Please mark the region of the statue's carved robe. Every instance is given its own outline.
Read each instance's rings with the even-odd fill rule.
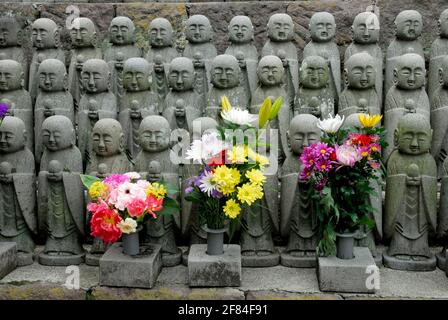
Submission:
[[[294,115],[303,114],[312,114],[321,119],[328,118],[330,114],[334,117],[335,109],[335,99],[333,94],[331,90],[326,86],[322,88],[316,89],[312,89],[301,86],[299,88],[298,94],[296,95],[294,107]],[[311,99],[315,97],[318,99],[318,110],[315,110],[310,104]]]
[[[243,87],[237,86],[233,88],[229,88],[223,89],[212,86],[208,93],[207,97],[207,101],[205,111],[205,116],[218,120],[220,116],[221,108],[221,97],[225,95],[228,99],[232,107],[241,109],[246,110],[249,106],[245,104],[248,101],[246,92]]]
[[[168,81],[168,77],[167,73],[168,71],[167,66],[163,65],[163,70],[156,70],[155,64],[153,69],[152,76],[153,80],[152,87],[154,88],[153,91],[157,93],[158,99],[158,114],[164,113],[163,112],[164,102],[165,98],[169,91]]]
[[[28,89],[29,74],[29,67],[26,54],[24,50],[21,46],[13,46],[9,47],[0,47],[0,60],[2,60],[2,56],[4,60],[14,60],[20,63],[22,66],[24,74],[24,82],[25,89]]]
[[[316,205],[311,198],[309,191],[310,185],[299,181],[299,173],[301,169],[300,161],[296,154],[290,154],[286,159],[282,168],[281,187],[281,234],[285,237],[289,236],[288,244],[286,248],[286,252],[299,251],[315,251],[318,245],[319,240],[318,227],[318,219],[316,209]]]
[[[339,101],[339,105],[338,114],[342,116],[348,117],[350,115],[355,113],[359,113],[359,99],[364,98],[367,102],[367,113],[372,115],[375,114],[381,114],[380,100],[375,88],[374,87],[369,89],[364,90],[360,90],[352,89],[348,88],[344,89],[340,96]]]
[[[170,149],[153,153],[142,150],[138,155],[135,162],[135,171],[141,173],[142,177],[146,177],[149,170],[149,165],[151,161],[157,161],[160,163],[162,172],[162,181],[179,190],[179,169],[177,164],[172,163],[170,156]],[[179,215],[175,214],[171,215],[162,216],[156,221],[149,220],[147,224],[147,238],[152,242],[162,245],[162,251],[173,254],[178,252],[175,242],[174,235],[174,226],[180,227],[180,222]],[[174,198],[178,199],[177,194]]]
[[[117,97],[120,100],[123,93],[122,76],[122,69],[118,70],[115,65],[117,61],[117,57],[119,53],[123,56],[122,65],[128,58],[142,57],[142,50],[133,44],[127,44],[125,45],[113,45],[104,51],[103,59],[108,63],[111,74],[111,90]]]
[[[53,48],[49,49],[35,50],[30,64],[29,73],[29,92],[31,97],[31,101],[35,101],[40,91],[38,86],[39,82],[38,75],[38,69],[40,64],[43,60],[50,59],[56,59],[61,61],[65,66],[66,64],[65,57],[65,53],[63,49],[57,48]],[[40,60],[39,56],[41,56],[43,59]]]
[[[441,181],[440,202],[437,230],[438,235],[442,236],[446,238],[448,231],[448,161],[445,161],[445,167],[443,171],[443,176]]]
[[[85,48],[78,48],[71,50],[71,59],[68,71],[68,86],[69,90],[73,97],[76,104],[78,104],[81,98],[82,94],[81,89],[82,91],[82,86],[80,76],[80,72],[76,68],[78,55],[82,55],[84,58],[84,62],[90,59],[102,59],[102,53],[100,48],[89,47]]]
[[[261,56],[273,55],[278,56],[278,51],[283,50],[286,54],[286,60],[288,61],[288,65],[285,69],[285,90],[289,98],[288,101],[289,105],[292,106],[294,102],[294,97],[298,90],[299,86],[299,70],[297,49],[292,41],[282,42],[274,42],[269,39],[265,44],[262,49]]]
[[[435,161],[429,153],[415,156],[401,154],[396,149],[391,155],[387,164],[386,199],[384,223],[384,234],[387,239],[392,239],[387,253],[391,256],[401,255],[431,257],[431,255],[428,244],[428,233],[429,229],[436,230],[437,206],[437,180],[436,178],[437,170]],[[420,185],[408,185],[406,170],[410,164],[416,164],[419,168]]]
[[[148,51],[145,56],[145,58],[149,63],[153,64],[156,56],[160,55],[165,66],[170,63],[175,58],[180,56],[179,52],[172,46],[169,46],[165,47],[161,47],[163,48],[155,47],[150,47]]]
[[[442,64],[443,60],[448,53],[448,38],[442,38],[438,37],[431,45],[429,61],[428,78],[428,94],[432,102],[432,100],[436,90],[441,87],[439,80],[439,69],[442,68]]]
[[[331,76],[330,79],[330,91],[334,92],[335,102],[338,102],[340,91],[341,93],[341,80],[340,59],[340,55],[338,47],[336,43],[332,41],[331,42],[319,43],[311,41],[305,47],[303,53],[303,58],[311,56],[319,56],[323,58],[328,62]]]
[[[90,94],[92,93],[85,93],[80,100],[79,108],[77,116],[78,118],[78,146],[81,152],[83,158],[83,162],[87,163],[89,159],[89,155],[91,151],[91,134],[93,127],[98,120],[106,118],[110,118],[117,119],[118,115],[117,99],[112,92],[105,92]],[[92,99],[98,103],[98,119],[94,120],[89,118],[89,101]]]
[[[17,90],[4,92],[0,91],[0,99],[7,99],[11,101],[13,105],[12,115],[19,118],[24,122],[27,133],[26,147],[30,150],[34,150],[34,140],[33,113],[33,106],[31,100],[30,94],[26,90],[22,89]]]
[[[39,206],[38,204],[39,222],[41,228],[46,230],[47,239],[44,252],[50,254],[67,253],[73,255],[78,255],[83,253],[82,242],[82,238],[85,234],[84,193],[83,186],[80,178],[79,173],[62,172],[62,181],[52,181],[48,180],[48,171],[42,171],[39,173],[38,188]]]
[[[348,59],[353,55],[358,53],[365,52],[369,54],[369,55],[373,57],[376,63],[375,67],[376,75],[375,87],[377,95],[379,98],[378,102],[381,110],[382,106],[383,92],[383,54],[381,49],[379,45],[375,43],[373,44],[360,44],[352,42],[347,48],[345,52],[344,61],[344,66]]]
[[[184,129],[191,133],[192,129],[192,121],[202,116],[204,107],[200,97],[197,93],[192,90],[179,92],[171,90],[166,97],[165,102],[164,112],[162,114],[168,121],[170,124],[171,130],[176,130],[174,129],[180,128],[175,116],[176,104],[177,100],[181,99],[184,101],[185,113],[185,125],[180,129]]]
[[[414,53],[419,55],[424,59],[424,54],[422,44],[418,41],[420,40],[406,41],[394,39],[391,43],[387,49],[386,56],[385,78],[384,87],[384,91],[387,96],[389,90],[393,87],[394,83],[394,79],[393,70],[395,69],[398,57],[405,54],[410,53]]]
[[[182,56],[188,58],[192,60],[194,60],[194,55],[198,52],[202,54],[202,59],[204,60],[205,64],[205,68],[209,74],[210,70],[211,62],[217,55],[217,51],[215,46],[213,42],[197,43],[189,43],[187,42]]]
[[[35,211],[36,192],[35,175],[35,167],[33,154],[26,148],[16,152],[5,154],[0,154],[0,162],[7,162],[14,166],[17,173],[13,173],[13,178],[11,183],[6,183],[0,182],[0,242],[16,242],[18,252],[30,253],[34,253],[34,243],[32,239],[32,234],[37,234],[37,219]]]
[[[439,177],[441,177],[442,171],[443,156],[448,153],[448,90],[444,87],[440,87],[435,89],[431,103],[431,112],[430,114],[431,126],[433,130],[433,134],[431,152],[437,163],[439,168]]]
[[[41,91],[37,97],[34,112],[34,124],[35,146],[34,150],[35,154],[36,162],[40,163],[39,162],[43,151],[42,138],[42,131],[41,133],[42,124],[46,117],[44,114],[45,109],[44,106],[44,101],[49,100],[51,101],[51,110],[53,111],[53,115],[60,115],[65,116],[71,120],[74,125],[75,123],[75,114],[72,95],[68,92],[64,91],[56,92],[49,92]]]
[[[394,143],[394,132],[397,127],[399,121],[406,112],[405,104],[407,99],[411,99],[415,102],[416,113],[424,115],[429,121],[430,117],[430,107],[429,100],[424,87],[416,90],[403,90],[394,86],[389,91],[386,97],[384,113],[384,126],[387,130],[386,135],[386,140],[389,145],[383,152],[383,156],[386,161],[393,149]]]
[[[158,115],[159,113],[158,109],[159,101],[156,93],[150,91],[130,92],[127,91],[123,97],[119,112],[118,119],[122,127],[125,138],[125,143],[127,148],[134,158],[135,158],[141,149],[138,143],[139,128],[142,120],[146,117],[152,115]],[[138,111],[140,111],[141,117],[139,118],[131,118],[131,104],[135,99],[138,103]]]

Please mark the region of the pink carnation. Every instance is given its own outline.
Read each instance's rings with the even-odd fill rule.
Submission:
[[[113,188],[115,188],[124,183],[130,181],[130,177],[124,174],[112,174],[104,179],[103,182]]]

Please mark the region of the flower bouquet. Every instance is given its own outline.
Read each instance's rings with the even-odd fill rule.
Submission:
[[[264,195],[263,186],[266,180],[263,169],[269,162],[268,158],[256,152],[258,138],[256,124],[258,117],[258,127],[261,128],[267,124],[269,120],[275,117],[281,104],[281,97],[273,105],[269,98],[264,102],[258,116],[251,114],[246,110],[231,107],[226,97],[222,96],[222,123],[215,131],[204,134],[201,139],[195,140],[187,151],[187,158],[204,165],[202,172],[189,180],[185,200],[197,203],[199,207],[199,222],[207,232],[208,245],[207,254],[223,254],[223,236],[226,227],[229,227],[229,233],[231,238],[239,223],[241,213],[244,208],[256,205],[258,200],[262,199]],[[239,143],[233,143],[232,135],[234,131],[239,129],[255,131],[257,138],[254,146],[247,141]]]
[[[372,181],[381,179],[381,174],[384,170],[381,158],[381,150],[387,146],[384,139],[385,131],[382,127],[374,127],[383,117],[379,115],[372,116],[361,113],[358,117],[362,128],[355,128],[341,129],[344,119],[338,115],[334,118],[319,121],[318,126],[323,132],[322,141],[305,147],[300,159],[303,164],[300,174],[300,179],[314,185],[310,189],[313,199],[317,200],[318,216],[321,233],[321,238],[317,250],[319,255],[327,256],[336,254],[336,234],[343,236],[357,231],[360,226],[364,225],[368,228],[374,228],[374,221],[370,218],[375,210],[368,202],[369,196],[375,192],[371,185]],[[346,258],[353,258],[353,247],[351,251]],[[339,257],[344,256],[338,252]]]
[[[151,183],[141,178],[139,174],[135,172],[131,172],[123,174],[113,174],[102,180],[94,176],[81,175],[82,182],[88,190],[88,194],[91,200],[86,209],[93,215],[90,221],[91,235],[101,239],[107,244],[116,242],[123,236],[123,246],[125,254],[134,255],[138,254],[139,245],[138,242],[138,226],[143,224],[148,219],[157,219],[160,215],[172,214],[178,211],[178,206],[176,201],[168,196],[168,188],[162,183]]]

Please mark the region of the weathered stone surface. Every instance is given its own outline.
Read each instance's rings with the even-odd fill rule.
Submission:
[[[52,284],[41,282],[37,282],[33,283],[15,283],[0,285],[0,300],[86,300],[86,291],[82,289],[68,289],[62,285]]]
[[[226,245],[224,249],[224,254],[222,255],[211,256],[206,254],[206,245],[195,244],[191,246],[188,260],[189,280],[189,285],[192,287],[198,287],[205,286],[214,287],[239,286],[241,283],[241,250],[239,245]]]
[[[340,295],[332,294],[302,294],[280,291],[267,291],[263,290],[261,291],[249,291],[246,295],[246,300],[342,300],[342,297]]]
[[[176,40],[176,46],[183,46],[185,41],[183,35],[184,21],[188,19],[186,6],[182,3],[176,4],[142,3],[133,3],[131,4],[120,4],[116,5],[116,16],[126,16],[133,20],[136,28],[136,42],[138,46],[147,50],[148,46],[148,31],[150,22],[157,17],[162,17],[168,19],[173,26],[174,36]]]
[[[123,254],[121,244],[119,243],[115,243],[109,248],[100,260],[100,284],[106,286],[125,287],[148,288],[152,288],[156,281],[162,267],[161,254],[161,246],[153,244],[147,245],[143,247],[149,249],[148,254],[142,254],[134,257]]]
[[[366,280],[369,275],[366,271],[369,266],[375,266],[375,263],[369,249],[364,247],[355,247],[354,252],[355,258],[346,260],[335,257],[318,257],[318,269],[317,269],[320,291],[348,292],[373,293],[376,289],[368,289],[366,285]]]
[[[17,247],[16,243],[12,242],[2,242],[4,243],[0,243],[0,279],[1,279],[12,271],[17,267]]]

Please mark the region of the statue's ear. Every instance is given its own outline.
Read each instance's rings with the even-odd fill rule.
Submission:
[[[194,71],[193,74],[193,84],[196,83],[197,76],[198,76],[196,71]]]
[[[68,88],[68,76],[66,73],[63,78],[63,87],[67,92]]]
[[[346,87],[348,87],[348,82],[349,84],[348,77],[348,70],[345,68],[343,72],[343,80],[344,82]]]
[[[120,152],[124,152],[125,148],[125,138],[123,133],[121,133],[119,139],[119,150]]]
[[[28,137],[27,139],[27,132],[25,128],[23,131],[23,142],[25,146],[27,142]]]
[[[108,72],[107,81],[107,87],[109,91],[111,90],[112,86],[112,81],[111,83],[112,77],[111,72]]]
[[[444,69],[440,68],[438,70],[439,84],[442,85],[443,85],[444,80],[443,79],[443,70]]]
[[[286,132],[287,145],[290,151],[291,151],[290,135],[290,133],[288,129]]]
[[[55,31],[53,37],[54,35],[54,44],[57,49],[59,47],[61,43],[60,34],[60,28],[57,28]]]
[[[71,136],[71,146],[75,146],[76,144],[76,133],[74,129],[72,129]]]
[[[353,41],[354,39],[354,28],[353,24],[350,28],[350,34]]]
[[[397,127],[394,132],[394,146],[397,147],[398,147],[399,131],[399,130]]]
[[[396,68],[394,68],[393,73],[393,82],[395,86],[398,82],[398,72]]]
[[[24,34],[23,30],[19,30],[17,33],[17,43],[20,47],[23,43]]]
[[[148,78],[148,82],[150,86],[152,86],[153,80],[152,73],[149,73]]]
[[[438,33],[440,36],[441,32],[441,23],[440,19],[437,20]]]
[[[23,90],[24,86],[25,88],[25,83],[24,72],[21,72],[20,77],[20,84]]]
[[[96,32],[95,31],[92,37],[91,43],[93,47],[96,47],[98,43],[98,37]]]

